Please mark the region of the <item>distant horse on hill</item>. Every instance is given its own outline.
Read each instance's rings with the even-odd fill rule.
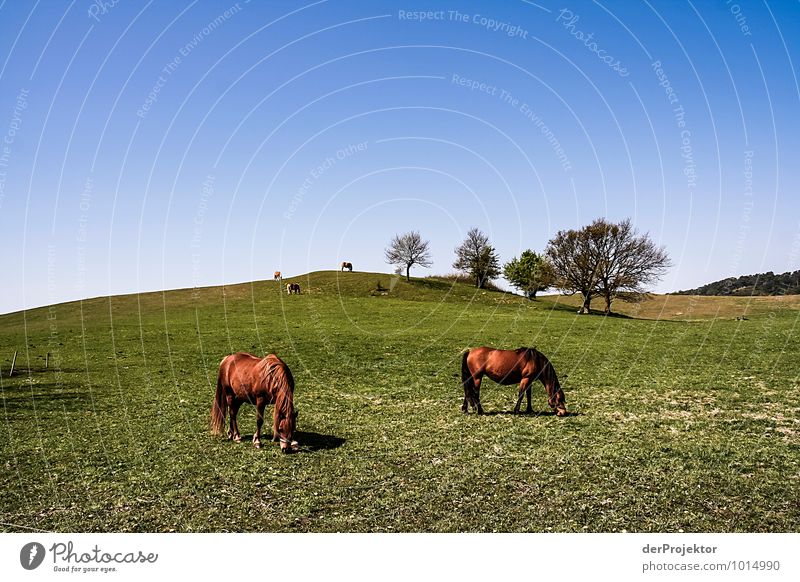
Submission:
[[[274,274],[274,280],[277,281],[282,281],[282,276],[281,271],[275,271]]]
[[[346,269],[350,272],[352,272],[353,268],[353,267],[352,263],[348,262],[342,262],[341,265],[341,271],[343,271]]]
[[[299,294],[301,293],[301,289],[299,284],[297,283],[287,283],[286,286],[287,294]]]
[[[478,414],[484,414],[480,401],[480,385],[484,375],[502,385],[519,384],[519,393],[514,410],[515,414],[519,412],[523,395],[527,395],[527,412],[531,412],[531,383],[535,380],[539,379],[546,388],[549,406],[555,411],[557,416],[565,416],[567,412],[564,394],[553,366],[546,356],[534,348],[520,348],[516,350],[501,350],[488,347],[479,347],[464,351],[462,358],[462,381],[465,397],[461,408],[464,413],[468,413],[468,404],[477,409]]]
[[[274,403],[273,426],[273,441],[279,440],[281,451],[285,453],[293,452],[298,449],[298,443],[294,439],[297,414],[293,405],[294,379],[287,365],[276,354],[270,354],[261,359],[248,353],[240,352],[225,357],[220,364],[216,390],[210,421],[212,435],[222,435],[226,416],[230,412],[230,427],[227,437],[237,442],[241,441],[237,420],[237,415],[241,404],[248,402],[256,405],[257,417],[256,431],[253,437],[253,443],[256,448],[261,448],[260,434],[263,423],[263,415],[266,405]]]

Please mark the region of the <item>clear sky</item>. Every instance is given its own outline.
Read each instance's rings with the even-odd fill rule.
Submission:
[[[358,270],[391,271],[382,254],[392,235],[414,229],[431,241],[434,266],[415,275],[451,273],[455,247],[473,225],[486,231],[504,261],[528,247],[540,252],[557,230],[579,227],[602,215],[613,221],[627,217],[668,251],[675,265],[655,290],[681,290],[732,275],[800,269],[799,123],[800,4],[793,1],[550,1],[317,1],[0,1],[0,245],[2,249],[0,313],[91,296],[238,282],[333,268],[346,259]]]

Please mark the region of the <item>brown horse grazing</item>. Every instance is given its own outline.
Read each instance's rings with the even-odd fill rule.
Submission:
[[[215,397],[211,413],[211,432],[215,435],[222,435],[226,416],[230,410],[230,427],[227,437],[237,442],[241,441],[237,420],[238,411],[241,404],[248,402],[256,406],[257,414],[257,426],[252,442],[257,448],[261,447],[260,435],[263,422],[263,413],[267,404],[274,404],[273,427],[273,441],[280,440],[281,451],[285,453],[294,452],[298,449],[298,443],[294,439],[297,414],[293,406],[294,381],[291,372],[284,362],[272,353],[261,359],[247,353],[240,352],[225,357],[220,364]]]
[[[277,281],[282,281],[282,275],[280,271],[275,271],[274,274],[274,280]]]
[[[299,294],[301,293],[301,289],[299,284],[297,283],[287,283],[286,287],[287,293],[288,294]]]
[[[343,271],[346,269],[350,272],[352,272],[353,268],[353,267],[352,263],[348,262],[342,262],[341,265],[341,271]]]
[[[515,415],[519,411],[523,395],[527,395],[527,412],[531,412],[531,383],[538,378],[546,388],[549,404],[559,417],[567,414],[564,394],[554,369],[547,357],[534,348],[520,348],[516,350],[501,350],[488,347],[480,347],[465,351],[462,358],[462,381],[465,397],[461,408],[464,413],[468,413],[468,404],[477,409],[478,414],[483,414],[483,409],[480,403],[480,384],[484,375],[502,385],[519,384],[519,393],[514,410]]]

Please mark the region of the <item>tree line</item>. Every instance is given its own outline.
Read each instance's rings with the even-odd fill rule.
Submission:
[[[800,294],[800,270],[776,274],[771,271],[765,273],[732,277],[704,285],[695,289],[678,291],[674,294],[685,295],[725,296],[780,295],[791,295]]]
[[[559,231],[550,241],[542,253],[527,249],[501,266],[500,258],[487,235],[477,228],[470,229],[465,239],[455,250],[456,258],[452,267],[471,278],[477,288],[482,288],[502,274],[510,284],[530,299],[535,299],[538,292],[553,288],[565,294],[579,294],[581,298],[579,313],[589,313],[592,299],[603,297],[605,313],[610,313],[614,299],[632,302],[646,298],[647,287],[657,282],[671,265],[665,249],[656,245],[647,234],[639,234],[628,218],[616,224],[601,218],[582,228]],[[406,278],[410,281],[410,271],[413,266],[431,267],[432,261],[429,244],[416,230],[400,235],[395,235],[384,252],[387,263],[397,266],[399,271],[405,270]]]

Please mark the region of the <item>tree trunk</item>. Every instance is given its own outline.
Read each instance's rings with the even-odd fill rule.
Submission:
[[[591,294],[582,294],[583,298],[581,307],[578,312],[580,314],[589,314],[590,312]]]
[[[412,265],[407,265],[406,272],[406,277],[408,282],[410,282],[410,266]]]
[[[605,308],[605,314],[608,315],[611,313],[611,306],[612,300],[611,295],[612,294],[608,293],[605,296],[606,307]]]

